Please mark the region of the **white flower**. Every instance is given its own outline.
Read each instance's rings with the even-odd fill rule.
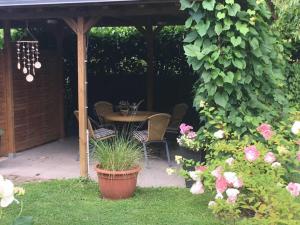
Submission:
[[[176,163],[179,165],[182,161],[183,157],[181,156],[176,155],[175,158]]]
[[[218,192],[216,196],[215,195],[215,199],[223,199],[223,197],[222,193]]]
[[[201,181],[197,181],[197,182],[193,184],[190,190],[191,193],[195,195],[204,193],[204,187]]]
[[[200,108],[204,108],[206,103],[205,101],[201,100],[200,103],[199,107],[200,105]]]
[[[277,168],[281,167],[281,164],[279,162],[276,162],[272,163],[271,167],[273,168]]]
[[[238,178],[236,173],[234,172],[224,172],[224,176],[227,182],[227,183],[232,184],[236,183],[237,181],[238,183]]]
[[[234,158],[231,157],[229,158],[225,161],[229,166],[233,165],[234,161],[235,161]]]
[[[0,203],[0,207],[6,207],[8,206],[15,200],[14,195],[14,185],[10,180],[4,179],[1,175],[0,182],[0,195],[1,199]]]
[[[223,139],[225,134],[226,133],[222,130],[219,130],[213,134],[215,138],[219,139]]]
[[[216,204],[216,202],[215,201],[211,201],[208,203],[208,207],[211,208],[215,206]]]
[[[233,197],[237,196],[240,192],[238,189],[230,188],[229,187],[226,191],[227,196],[229,197]]]
[[[196,181],[200,181],[201,179],[201,173],[198,171],[189,171],[189,176],[190,176],[192,180]]]
[[[296,135],[299,134],[300,130],[300,121],[295,121],[291,129],[292,133]]]
[[[175,173],[175,169],[171,168],[167,168],[166,171],[168,175],[173,175]]]

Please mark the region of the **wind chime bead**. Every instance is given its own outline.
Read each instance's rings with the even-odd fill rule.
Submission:
[[[26,81],[29,82],[33,82],[34,80],[34,76],[30,74],[29,73],[26,77]]]

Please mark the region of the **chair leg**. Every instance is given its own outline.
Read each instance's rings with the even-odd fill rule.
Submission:
[[[169,167],[170,166],[172,166],[170,158],[169,148],[168,143],[167,141],[164,141],[165,145],[166,153]]]
[[[145,160],[146,168],[149,168],[149,164],[147,152],[147,147],[146,143],[143,143],[143,148]]]

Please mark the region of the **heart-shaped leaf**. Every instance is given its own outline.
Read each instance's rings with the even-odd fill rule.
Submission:
[[[229,99],[228,94],[225,92],[221,92],[223,93],[216,93],[214,96],[214,100],[216,104],[222,106],[224,108],[225,108]]]
[[[238,47],[236,46],[240,45],[242,40],[240,36],[238,37],[236,37],[232,36],[230,40],[234,47]]]
[[[237,16],[236,15],[241,9],[240,5],[236,3],[232,4],[234,5],[227,5],[228,15],[233,17]]]
[[[226,13],[220,12],[217,13],[217,17],[220,21],[220,19],[224,19],[226,15],[224,14]]]
[[[209,11],[213,11],[216,1],[214,0],[204,0],[202,3],[203,8]]]
[[[223,30],[222,24],[221,23],[217,23],[215,26],[215,31],[218,36],[220,35]]]
[[[236,25],[237,30],[244,35],[245,35],[249,32],[249,28],[248,28],[247,24],[241,23],[242,22],[237,22]]]
[[[234,75],[234,73],[230,71],[231,72],[228,72],[224,79],[225,84],[226,83],[231,83],[229,84],[233,83]]]
[[[202,37],[206,34],[208,29],[209,29],[210,25],[210,21],[204,22],[202,19],[195,27],[199,35]]]

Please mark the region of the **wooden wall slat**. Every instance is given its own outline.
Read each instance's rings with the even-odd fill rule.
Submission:
[[[4,131],[4,135],[1,137],[0,144],[0,156],[6,154],[7,150],[8,141],[7,132],[7,128],[6,109],[6,95],[5,76],[5,65],[4,54],[2,50],[0,50],[0,129],[1,127]]]
[[[36,77],[34,82],[30,83],[26,82],[24,75],[14,67],[13,72],[14,102],[15,124],[15,134],[16,150],[19,151],[43,144],[60,138],[60,136],[59,101],[61,90],[60,91],[61,86],[59,82],[61,82],[61,78],[59,77],[62,73],[58,71],[59,67],[58,68],[59,58],[54,51],[42,51],[41,56],[42,68],[36,72]],[[13,65],[17,65],[14,57],[13,61]]]

